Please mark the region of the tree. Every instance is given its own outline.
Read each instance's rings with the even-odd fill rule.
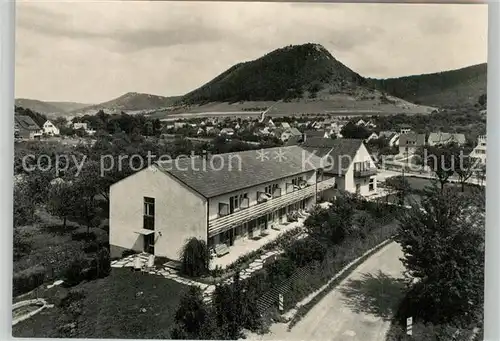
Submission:
[[[393,194],[397,196],[399,200],[398,200],[400,205],[404,205],[405,199],[406,194],[411,191],[411,187],[408,182],[407,179],[402,176],[398,176],[389,178],[385,179],[386,190],[390,193],[386,198],[388,202],[389,195]]]
[[[367,128],[362,125],[357,125],[351,122],[348,122],[341,130],[341,134],[344,138],[361,139],[366,139],[371,133]]]
[[[67,218],[71,216],[75,208],[74,205],[77,202],[76,197],[78,195],[72,187],[71,184],[61,179],[61,182],[52,185],[49,191],[49,196],[47,204],[47,208],[50,213],[63,219],[63,229],[67,228],[66,227]]]
[[[205,241],[193,237],[187,240],[181,251],[181,272],[186,275],[192,277],[197,277],[202,276],[207,274],[209,270],[209,266],[210,258],[209,250]]]
[[[465,190],[465,185],[472,176],[477,163],[474,159],[468,156],[464,156],[462,152],[455,156],[455,172],[458,176],[461,187],[461,191],[464,192]]]
[[[402,261],[406,268],[406,276],[410,279],[418,279],[418,283],[412,290],[411,304],[413,317],[437,324],[452,321],[461,321],[468,323],[475,318],[474,313],[482,309],[483,299],[484,269],[485,213],[484,206],[473,196],[485,194],[479,192],[472,195],[460,192],[452,188],[439,189],[435,187],[427,190],[420,206],[416,204],[408,211],[400,217],[400,225],[395,239],[401,244],[404,255]]]
[[[35,214],[35,205],[32,200],[30,200],[29,194],[25,184],[16,183],[14,186],[13,217],[14,228],[15,227],[26,225],[32,223],[35,219],[34,212]]]
[[[450,144],[451,145],[439,146],[432,146],[427,148],[423,150],[423,155],[419,155],[421,158],[424,164],[426,164],[434,173],[441,186],[441,189],[443,189],[448,180],[455,172],[455,157],[457,150],[455,146]]]
[[[354,213],[355,203],[353,199],[347,195],[337,197],[328,209],[324,209],[318,206],[313,211],[307,219],[305,220],[304,225],[310,236],[319,240],[320,241],[326,241],[333,244],[337,244],[341,242],[351,233],[352,223]]]
[[[305,238],[296,241],[289,246],[285,248],[285,253],[286,257],[292,261],[297,267],[302,267],[309,264],[314,261],[318,261],[321,262],[324,258],[326,254],[326,248],[316,240],[312,238]]]
[[[171,332],[171,339],[211,339],[211,332],[210,327],[211,323],[210,312],[203,301],[202,292],[197,286],[190,286],[186,294],[182,297],[178,308],[175,315],[175,325]]]

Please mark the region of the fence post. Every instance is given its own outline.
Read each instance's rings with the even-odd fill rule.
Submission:
[[[279,297],[278,305],[278,309],[279,307],[280,312],[283,312],[284,308],[284,303],[283,296],[280,292],[278,299]]]
[[[407,318],[407,329],[406,334],[411,336],[412,334],[412,317],[408,317],[410,318]]]

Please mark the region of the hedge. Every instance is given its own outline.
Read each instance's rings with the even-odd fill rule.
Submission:
[[[42,266],[38,265],[19,272],[18,272],[13,275],[13,296],[15,296],[26,293],[34,289],[43,284],[46,278],[46,268]]]

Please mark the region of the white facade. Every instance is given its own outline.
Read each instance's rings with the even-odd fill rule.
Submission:
[[[87,123],[78,122],[74,122],[76,123],[73,123],[73,129],[75,130],[84,129],[86,132],[88,129]]]
[[[377,181],[376,176],[377,170],[376,166],[367,149],[363,144],[354,156],[353,161],[343,176],[336,178],[337,188],[352,193],[357,193],[363,196],[368,196],[376,193],[377,189]]]
[[[476,146],[471,153],[470,156],[471,157],[479,159],[484,165],[486,162],[486,152],[487,146],[486,139],[486,135],[480,135],[478,138],[478,142]]]
[[[207,241],[207,213],[208,205],[207,200],[171,176],[155,168],[151,167],[136,173],[110,186],[110,214],[109,222],[110,226],[109,239],[113,256],[121,256],[121,252],[128,249],[136,251],[146,251],[145,244],[148,238],[154,238],[154,250],[154,254],[172,259],[177,259],[186,239],[194,237]],[[152,237],[144,236],[145,198],[154,198],[154,232]]]
[[[43,127],[42,128],[44,133],[48,135],[59,135],[60,133],[60,131],[51,121],[47,120],[43,125]]]

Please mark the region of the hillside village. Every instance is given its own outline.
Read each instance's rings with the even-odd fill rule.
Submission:
[[[475,87],[465,100],[454,106],[448,91],[470,77],[481,83],[481,66],[452,71],[455,84],[444,85],[442,99],[430,84],[442,74],[415,76],[427,85],[420,101],[401,84],[409,84],[405,78],[385,82],[364,78],[339,62],[320,44],[306,44],[278,49],[254,61],[237,64],[209,82],[183,96],[163,97],[134,93],[101,104],[68,106],[68,111],[37,112],[26,105],[15,107],[13,334],[22,337],[221,339],[302,339],[332,333],[331,339],[342,340],[356,332],[343,325],[333,332],[325,304],[340,306],[347,322],[371,325],[364,329],[367,339],[379,341],[405,340],[407,316],[414,318],[415,340],[426,340],[430,334],[446,337],[450,333],[472,341],[480,338],[483,291],[484,195],[486,183],[486,100],[483,84]],[[16,312],[16,305],[37,298],[37,313]],[[362,289],[374,284],[376,292],[388,292],[384,299]],[[363,296],[387,307],[363,307]],[[447,277],[438,266],[453,266],[457,274]],[[291,72],[279,72],[281,63],[295,65]],[[357,268],[361,265],[373,272],[362,276]],[[323,323],[313,332],[309,329],[317,318]],[[267,74],[256,72],[265,66],[271,71]],[[402,278],[406,268],[413,278]],[[444,159],[446,164],[433,162],[434,158]],[[260,87],[250,85],[258,78]],[[444,264],[435,264],[438,256]]]

